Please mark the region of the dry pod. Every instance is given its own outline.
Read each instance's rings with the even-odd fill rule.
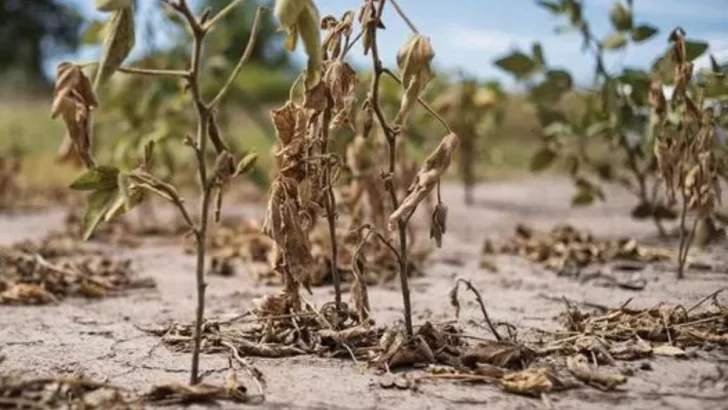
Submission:
[[[430,154],[421,167],[408,191],[408,194],[397,209],[390,215],[389,222],[389,229],[391,230],[396,222],[409,220],[409,219],[419,205],[435,187],[442,176],[450,165],[452,157],[459,147],[459,137],[454,133],[450,133],[444,137],[436,149]]]
[[[446,231],[446,223],[448,207],[443,203],[438,203],[436,206],[431,218],[430,237],[435,239],[438,248],[442,246],[442,238]]]
[[[430,66],[431,62],[434,57],[434,53],[429,38],[418,34],[414,34],[410,38],[400,50],[397,56],[397,63],[400,69],[402,77],[402,83],[405,93],[402,99],[399,111],[392,123],[396,126],[402,126],[405,122],[410,112],[416,101],[428,83],[434,76]]]

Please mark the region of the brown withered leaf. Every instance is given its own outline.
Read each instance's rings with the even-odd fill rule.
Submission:
[[[271,115],[274,126],[276,130],[278,139],[283,146],[287,145],[295,138],[298,123],[300,119],[304,115],[300,107],[296,103],[289,101],[280,108],[271,111]]]
[[[207,383],[199,383],[195,385],[190,385],[178,383],[170,383],[155,386],[149,391],[142,395],[142,400],[145,402],[163,405],[213,403],[220,401],[230,401],[240,403],[247,402],[246,388],[242,385],[237,385],[233,388],[230,386],[215,385]]]
[[[435,210],[432,215],[430,229],[430,238],[434,238],[436,242],[438,248],[442,246],[442,238],[446,231],[447,210],[448,210],[447,206],[442,203],[438,203],[435,208]]]
[[[575,378],[585,383],[604,390],[613,390],[618,386],[626,383],[627,379],[624,375],[620,374],[604,372],[594,368],[593,369],[588,360],[584,355],[579,354],[567,358],[566,362],[567,368]]]
[[[54,96],[51,111],[51,119],[61,115],[67,128],[67,135],[74,147],[67,151],[78,154],[81,160],[88,166],[93,165],[90,153],[91,145],[91,111],[99,105],[90,82],[80,67],[68,62],[62,62],[57,66]]]
[[[430,154],[421,167],[408,191],[408,194],[402,202],[399,208],[392,213],[389,218],[389,229],[392,230],[397,222],[402,220],[407,221],[415,211],[417,207],[428,195],[435,187],[442,176],[446,171],[450,164],[451,160],[459,145],[459,139],[456,134],[450,133],[443,138],[437,148]]]
[[[350,123],[349,117],[353,108],[355,101],[356,73],[347,62],[336,60],[329,63],[324,76],[324,82],[327,86],[333,102],[333,106],[334,118],[332,119],[331,128],[335,131],[342,126]]]
[[[479,343],[464,352],[461,357],[461,361],[463,365],[474,368],[481,363],[493,365],[501,368],[520,369],[526,367],[529,362],[533,359],[533,352],[524,346],[510,341],[489,341]]]
[[[538,397],[544,393],[563,390],[574,387],[558,378],[554,373],[545,368],[531,368],[520,371],[506,374],[501,378],[500,383],[501,388],[508,392],[530,396]]]

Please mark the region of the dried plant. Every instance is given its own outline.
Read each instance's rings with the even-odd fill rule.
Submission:
[[[655,138],[655,155],[657,159],[660,175],[664,181],[668,199],[673,205],[679,199],[681,204],[680,221],[680,237],[677,276],[683,278],[688,253],[694,238],[698,222],[712,217],[716,207],[721,203],[721,192],[719,173],[725,159],[720,157],[718,141],[716,135],[716,120],[712,107],[706,106],[703,100],[704,91],[701,86],[695,87],[693,83],[693,62],[689,59],[687,42],[684,31],[678,27],[671,34],[669,39],[673,46],[671,56],[674,66],[674,88],[669,102],[666,100],[660,79],[655,77],[650,92],[650,98],[653,114],[653,126]],[[687,226],[687,216],[689,212],[695,212],[696,216],[691,228]]]
[[[495,64],[529,85],[529,96],[536,108],[541,129],[537,131],[542,136],[543,146],[532,157],[530,167],[533,172],[542,172],[560,159],[574,181],[576,192],[570,201],[575,206],[584,206],[606,198],[599,181],[622,186],[636,197],[638,202],[631,213],[634,218],[653,220],[661,236],[666,234],[661,221],[675,219],[677,213],[660,199],[656,171],[656,160],[652,154],[652,138],[649,129],[649,101],[650,74],[644,70],[624,67],[619,71],[611,69],[605,62],[608,55],[623,52],[631,45],[637,45],[654,37],[659,31],[655,26],[637,19],[633,9],[633,1],[615,0],[609,14],[612,32],[600,38],[591,22],[586,19],[583,0],[549,0],[536,3],[552,14],[567,20],[566,24],[558,28],[559,33],[571,29],[582,36],[582,51],[593,55],[595,79],[593,89],[575,90],[571,73],[565,69],[548,65],[541,43],[534,43],[530,54],[518,51],[498,59]],[[699,57],[707,48],[707,42],[690,41],[691,59]],[[579,101],[579,109],[570,111],[563,107],[567,93]],[[600,149],[619,154],[605,157],[593,152]],[[657,58],[653,71],[658,69],[660,59]]]
[[[286,45],[292,51],[300,38],[309,60],[302,77],[303,101],[294,101],[294,86],[291,99],[271,114],[278,136],[276,156],[278,172],[271,188],[264,230],[276,242],[278,250],[278,268],[285,279],[285,295],[288,308],[300,309],[299,286],[309,286],[313,261],[309,236],[319,214],[326,213],[332,250],[329,265],[336,289],[335,307],[341,305],[338,238],[336,232],[336,198],[334,188],[343,160],[329,149],[331,139],[343,128],[353,128],[357,134],[347,156],[347,162],[358,176],[374,169],[367,166],[364,151],[375,119],[386,139],[389,160],[388,169],[383,172],[383,184],[378,187],[371,174],[358,181],[351,191],[347,206],[354,210],[354,221],[362,218],[356,207],[363,192],[368,192],[371,204],[376,201],[374,226],[379,229],[396,230],[399,235],[399,248],[392,246],[383,231],[377,234],[397,258],[402,288],[407,334],[412,335],[411,312],[407,276],[409,271],[407,237],[409,220],[417,207],[434,189],[449,165],[460,139],[442,122],[448,134],[408,184],[405,198],[400,201],[400,190],[404,189],[402,172],[397,173],[399,140],[408,118],[418,100],[434,113],[419,96],[433,76],[430,66],[434,54],[429,39],[418,32],[396,3],[392,0],[393,7],[412,29],[412,34],[396,56],[402,79],[381,65],[377,40],[378,30],[382,28],[381,18],[386,0],[365,0],[359,12],[348,11],[339,18],[329,15],[321,18],[313,1],[278,0],[275,8],[277,17],[288,34]],[[357,41],[362,41],[365,54],[372,55],[373,71],[368,94],[355,121],[350,120],[355,103],[356,72],[344,59]],[[390,123],[380,106],[379,85],[382,74],[389,75],[401,84],[403,95],[398,113]],[[445,206],[438,199],[433,236],[439,239],[444,231]],[[391,215],[386,219],[381,213],[381,199],[388,197],[391,203]],[[361,32],[353,38],[355,19],[359,22]],[[325,31],[323,39],[318,27]],[[353,266],[361,268],[355,259]]]
[[[88,239],[100,221],[109,221],[142,202],[149,193],[157,194],[173,204],[179,210],[195,240],[197,247],[196,279],[197,285],[197,301],[195,335],[195,347],[192,353],[190,384],[197,384],[200,380],[198,372],[201,331],[204,316],[206,251],[205,247],[210,210],[214,196],[215,220],[219,219],[223,190],[231,179],[250,170],[256,156],[249,153],[238,162],[223,141],[216,123],[217,109],[252,51],[259,19],[265,9],[259,8],[256,14],[251,36],[240,59],[227,81],[212,99],[208,100],[203,94],[200,85],[201,68],[205,60],[204,47],[206,36],[214,26],[237,6],[243,0],[236,0],[214,15],[208,8],[199,16],[195,15],[186,0],[160,0],[163,4],[186,24],[193,45],[188,68],[180,70],[167,70],[121,66],[134,44],[134,14],[132,0],[96,2],[99,10],[112,13],[106,32],[102,56],[96,70],[93,84],[78,64],[63,61],[58,67],[51,113],[53,117],[61,116],[65,122],[72,155],[81,160],[88,170],[70,186],[78,190],[92,191],[83,223],[83,238]],[[196,139],[186,135],[184,141],[193,151],[196,159],[200,200],[198,222],[194,222],[176,188],[150,172],[154,143],[145,144],[143,157],[136,169],[122,170],[110,165],[98,165],[92,155],[92,113],[100,105],[95,93],[116,71],[128,74],[171,78],[183,82],[197,114]],[[208,139],[212,144],[217,156],[212,167],[208,162]]]

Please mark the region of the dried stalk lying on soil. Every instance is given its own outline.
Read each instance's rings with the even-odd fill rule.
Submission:
[[[518,225],[515,229],[515,236],[499,243],[494,243],[488,240],[484,243],[483,254],[503,253],[523,256],[532,261],[543,265],[548,269],[562,273],[571,270],[578,270],[593,264],[601,264],[621,260],[645,262],[652,262],[667,259],[672,255],[661,249],[648,248],[640,245],[632,238],[608,239],[599,239],[587,232],[578,230],[571,225],[557,225],[549,232],[539,232],[525,225]]]
[[[486,322],[498,341],[466,334],[454,324],[435,325],[427,322],[417,328],[413,338],[408,338],[404,329],[388,329],[376,326],[361,309],[347,309],[345,317],[331,302],[319,309],[307,304],[300,312],[288,313],[285,295],[256,299],[256,309],[230,320],[206,322],[203,328],[203,351],[208,353],[233,352],[238,355],[276,358],[301,355],[348,358],[387,373],[393,368],[424,367],[429,374],[402,379],[382,381],[382,387],[408,387],[419,380],[440,379],[493,383],[508,392],[533,396],[586,385],[603,390],[613,390],[623,385],[635,370],[624,366],[620,362],[661,356],[690,358],[689,348],[708,348],[712,345],[728,346],[728,309],[717,302],[718,291],[689,307],[660,305],[649,309],[629,309],[626,304],[616,309],[607,309],[599,315],[581,311],[567,301],[564,331],[529,333],[519,339],[517,329],[508,323],[491,323],[482,298],[467,280],[457,280],[475,292]],[[188,352],[192,347],[192,326],[173,325],[167,328],[149,331],[161,337],[164,343],[174,350]],[[450,294],[456,308],[460,306],[457,291]],[[505,327],[508,331],[506,336],[498,332],[495,327]],[[714,302],[711,309],[702,308],[710,299]]]
[[[12,375],[0,375],[0,409],[38,409],[49,410],[53,409],[104,410],[142,410],[147,405],[167,405],[214,404],[221,401],[229,401],[239,403],[259,402],[261,396],[248,395],[246,387],[238,382],[236,372],[231,368],[224,385],[202,383],[192,386],[175,383],[156,385],[145,392],[138,393],[124,387],[94,381],[84,377],[64,376],[33,378],[23,378]]]
[[[77,297],[98,298],[129,289],[155,287],[154,282],[148,279],[135,279],[131,267],[131,260],[116,260],[102,254],[89,251],[80,247],[78,242],[65,238],[56,238],[50,237],[38,243],[30,242],[23,242],[7,248],[0,248],[0,304],[41,304],[56,303],[67,297]]]

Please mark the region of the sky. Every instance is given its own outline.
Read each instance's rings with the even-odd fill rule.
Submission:
[[[430,37],[435,53],[434,63],[437,68],[448,70],[463,70],[482,79],[498,79],[507,85],[513,83],[511,77],[492,64],[494,60],[516,49],[529,50],[533,41],[540,41],[544,47],[547,63],[551,66],[569,69],[580,84],[591,80],[593,71],[593,59],[580,51],[580,36],[576,33],[556,34],[554,29],[565,22],[562,17],[554,16],[544,9],[535,5],[535,0],[397,0],[420,32]],[[720,61],[728,61],[728,0],[634,0],[635,24],[649,23],[659,28],[660,32],[648,41],[614,53],[608,60],[608,64],[647,68],[658,54],[666,50],[669,31],[680,25],[690,38],[707,41],[710,45],[709,53],[713,53]],[[385,65],[394,66],[396,52],[409,36],[409,29],[389,5],[384,20],[386,28],[379,36],[381,52]],[[584,12],[597,36],[605,37],[612,31],[608,13],[615,0],[584,0]],[[321,15],[332,14],[339,17],[347,10],[358,10],[362,0],[315,0]],[[64,0],[77,6],[90,17],[105,19],[109,16],[94,11],[93,0]],[[369,60],[359,52],[351,56],[355,63],[367,64]],[[80,57],[94,57],[94,51],[85,50]],[[154,0],[142,0],[142,7],[149,7]],[[303,51],[299,49],[296,53],[299,60],[304,61]],[[48,61],[48,67],[51,71],[58,61]],[[697,63],[707,65],[707,54]],[[144,52],[140,47],[136,47],[134,54]]]

